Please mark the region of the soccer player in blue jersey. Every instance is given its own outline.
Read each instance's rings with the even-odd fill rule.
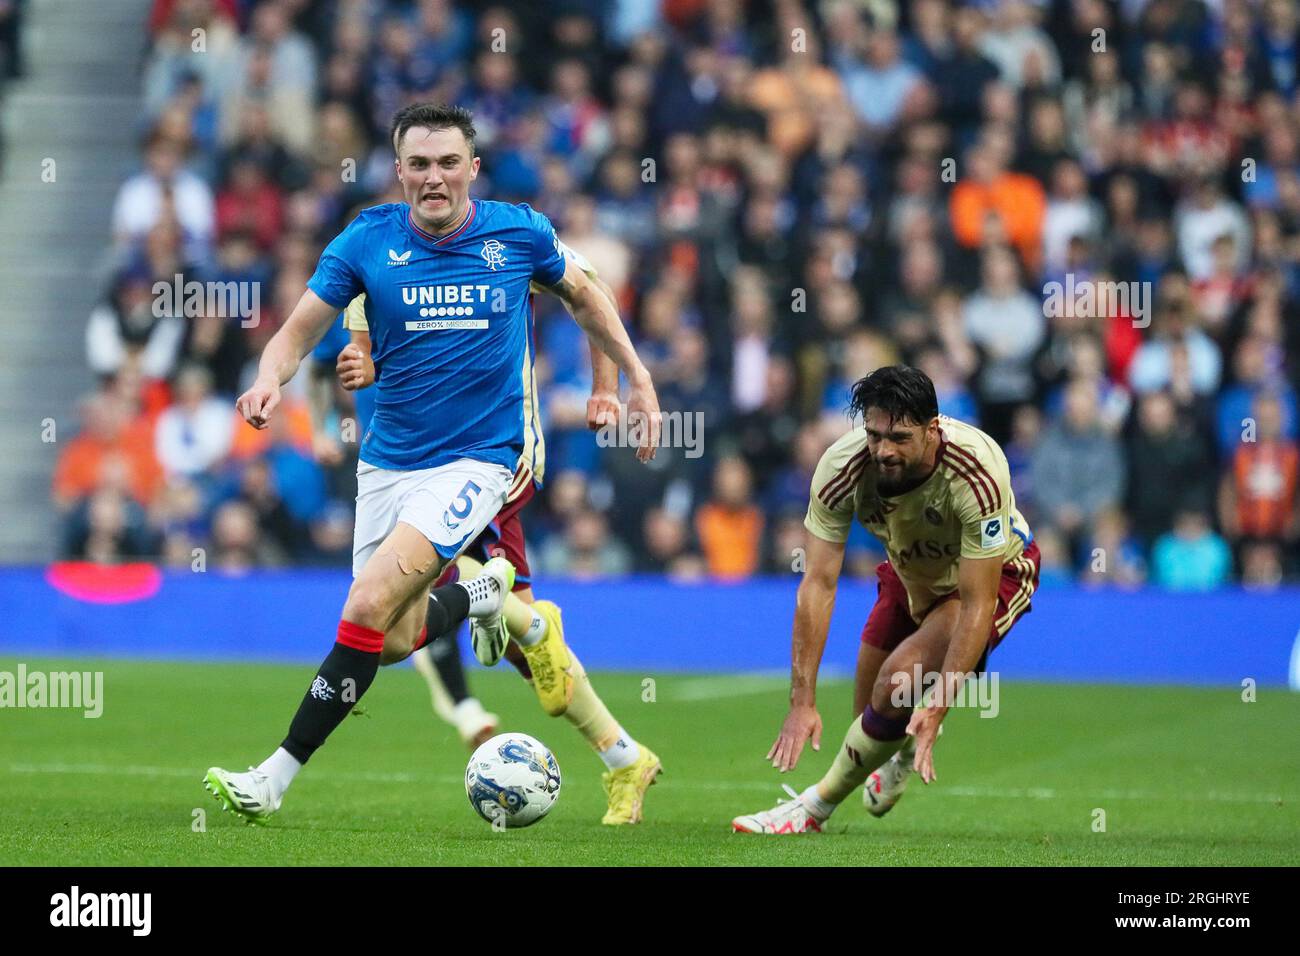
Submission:
[[[660,759],[647,745],[633,737],[608,709],[565,636],[561,609],[551,601],[535,599],[522,516],[544,478],[547,463],[531,350],[521,370],[525,391],[525,444],[507,502],[492,523],[437,584],[450,583],[458,574],[477,575],[484,561],[501,554],[517,569],[513,593],[506,598],[498,629],[485,629],[479,621],[471,620],[471,640],[479,662],[492,667],[504,655],[535,692],[543,711],[551,717],[562,717],[578,731],[607,769],[601,778],[607,804],[601,823],[613,826],[637,824],[643,818],[646,793],[663,769]],[[340,385],[362,397],[376,379],[363,297],[349,304],[344,321],[351,341],[339,351],[335,366]],[[589,340],[592,368],[592,393],[587,403],[587,424],[593,430],[618,422],[618,367]],[[442,651],[455,644],[455,632],[437,638],[431,630],[431,641],[411,656],[425,678],[436,702],[439,696],[438,673],[425,657],[432,651]],[[617,297],[587,258],[561,241],[562,253],[580,267],[617,309]]]
[[[204,781],[226,808],[255,823],[274,814],[294,777],[369,688],[381,663],[401,661],[425,640],[429,630],[442,633],[469,616],[492,622],[513,585],[513,567],[503,557],[489,560],[478,577],[429,590],[441,573],[490,522],[506,499],[524,440],[522,365],[530,325],[529,286],[535,280],[563,300],[581,327],[622,370],[629,383],[628,413],[647,423],[636,454],[643,463],[653,457],[662,421],[653,384],[612,306],[580,268],[566,262],[550,222],[527,206],[470,199],[469,190],[480,169],[471,115],[459,107],[418,104],[399,111],[394,120],[395,165],[405,201],[367,208],[326,248],[301,300],[264,349],[256,381],[236,402],[249,424],[263,429],[280,402],[280,391],[347,303],[364,291],[377,378],[374,416],[361,443],[352,585],[343,608],[335,642],[300,704],[282,744],[260,765],[240,774],[211,767]],[[426,595],[442,612],[426,631]]]
[[[353,390],[353,416],[350,420],[335,414],[335,380],[345,376],[344,356],[350,355],[349,344],[355,340],[362,339],[369,355],[368,324],[365,319],[365,295],[360,295],[347,306],[339,322],[334,323],[312,352],[309,385],[309,401],[313,430],[313,452],[317,461],[326,466],[340,465],[344,457],[340,439],[353,443],[368,430],[374,407],[374,389]],[[458,649],[457,635],[455,631],[439,640],[431,631],[429,641],[413,652],[410,659],[427,684],[435,714],[455,729],[462,742],[471,750],[492,736],[499,725],[499,718],[485,709],[480,701],[472,695]],[[431,603],[430,613],[437,615],[441,610]]]

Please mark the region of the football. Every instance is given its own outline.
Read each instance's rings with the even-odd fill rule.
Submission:
[[[543,818],[557,801],[561,785],[560,769],[551,751],[537,739],[523,733],[507,733],[495,736],[480,745],[470,758],[465,777],[466,792],[472,807],[485,821],[509,828],[527,827]]]

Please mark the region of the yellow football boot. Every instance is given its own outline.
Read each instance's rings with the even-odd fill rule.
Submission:
[[[635,824],[642,819],[644,795],[662,771],[662,765],[658,757],[643,744],[639,744],[640,753],[638,759],[627,767],[606,772],[602,777],[602,782],[607,795],[608,808],[602,820],[602,824],[611,825]]]

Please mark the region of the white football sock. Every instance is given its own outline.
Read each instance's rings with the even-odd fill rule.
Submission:
[[[303,765],[281,746],[258,766],[258,770],[267,774],[274,796],[278,800],[288,788],[296,775]]]
[[[833,812],[836,805],[824,800],[818,792],[817,785],[813,784],[800,794],[800,799],[809,812],[820,821],[825,821]]]
[[[632,765],[640,756],[638,743],[619,727],[617,738],[611,746],[603,750],[596,751],[608,770],[616,770]]]
[[[478,617],[500,610],[499,589],[499,584],[494,577],[484,574],[480,575],[467,581],[461,581],[455,582],[466,591],[470,598],[469,616]]]
[[[544,617],[534,609],[530,609],[532,617],[529,627],[523,635],[514,639],[520,647],[529,647],[535,645],[545,637],[548,626]]]

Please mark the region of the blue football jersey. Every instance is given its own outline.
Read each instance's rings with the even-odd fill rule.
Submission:
[[[566,263],[550,220],[525,205],[473,200],[465,220],[457,230],[439,239],[415,226],[407,203],[385,204],[365,209],[324,251],[308,287],[324,301],[342,308],[364,291],[376,376],[373,417],[362,441],[360,459],[379,467],[397,470],[430,468],[468,457],[515,469],[524,443],[524,393],[520,370],[534,329],[528,284],[534,280],[550,287],[562,278]]]

